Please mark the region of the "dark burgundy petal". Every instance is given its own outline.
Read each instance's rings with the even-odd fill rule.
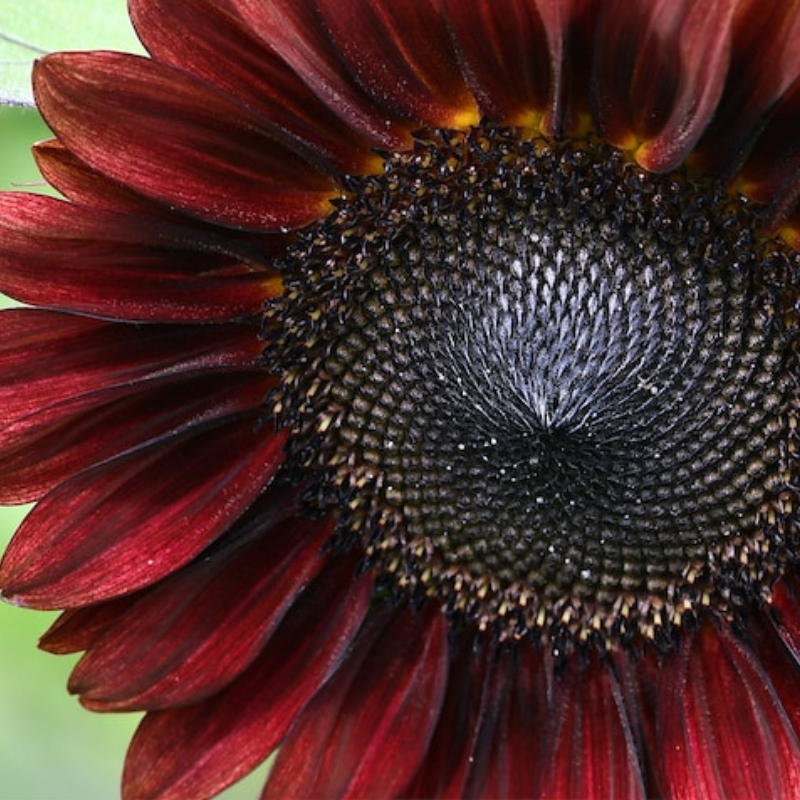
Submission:
[[[0,500],[9,503],[28,502],[39,498],[72,475],[102,461],[217,424],[224,418],[258,408],[271,382],[261,373],[217,374],[193,377],[177,383],[147,385],[121,393],[115,389],[77,398],[71,403],[66,402],[42,420],[33,415],[0,431],[2,474],[0,481]]]
[[[493,674],[484,689],[481,726],[476,735],[476,747],[470,762],[470,772],[466,792],[466,796],[489,798],[507,797],[522,798],[534,796],[538,777],[538,763],[535,757],[540,748],[545,694],[545,671],[540,654],[529,646],[522,646],[518,652],[503,651],[492,666]]]
[[[573,131],[580,135],[585,133],[590,106],[590,83],[598,14],[605,0],[534,0],[547,32],[552,66],[552,108],[543,121],[543,130],[551,135],[560,136]]]
[[[285,233],[239,231],[228,228],[221,231],[214,229],[205,222],[155,200],[150,199],[109,178],[88,165],[55,138],[34,144],[32,149],[38,168],[49,183],[67,198],[82,206],[120,212],[140,218],[143,226],[154,220],[184,227],[192,231],[189,241],[213,242],[215,250],[233,255],[248,263],[264,265],[273,261],[275,257],[284,253],[289,239]]]
[[[745,0],[737,5],[734,18],[732,53],[724,93],[712,123],[693,154],[693,161],[705,170],[729,176],[740,166],[762,124],[761,118],[800,73],[800,0],[788,0],[774,4],[765,14],[763,0]]]
[[[149,198],[106,176],[83,161],[56,139],[50,139],[35,143],[32,152],[38,168],[48,183],[65,197],[83,206],[118,211],[148,219],[166,220],[192,226],[207,235],[210,229],[208,224],[160,202]],[[262,241],[274,241],[284,239],[282,234],[263,234],[259,235]],[[224,235],[229,239],[243,233],[225,228]]]
[[[409,797],[420,798],[459,797],[465,796],[465,788],[472,769],[475,747],[479,735],[481,715],[485,707],[484,688],[489,670],[489,663],[494,655],[493,648],[487,648],[484,643],[470,638],[462,638],[451,657],[445,697],[439,719],[424,760],[409,789],[405,792]]]
[[[372,585],[367,575],[357,583],[353,582],[354,558],[336,560],[302,593],[257,660],[225,690],[200,703],[147,714],[137,731],[128,754],[123,781],[124,800],[182,800],[188,797],[209,797],[257,767],[282,740],[293,721],[312,696],[338,668],[368,609]]]
[[[736,0],[710,0],[701,4],[691,0],[654,0],[648,3],[632,3],[628,0],[610,0],[603,5],[598,27],[594,80],[595,113],[601,132],[612,144],[627,149],[637,149],[636,159],[648,169],[658,172],[673,169],[685,160],[708,125],[722,94],[730,56],[730,31]]]
[[[44,651],[55,654],[69,654],[86,650],[130,608],[139,600],[145,590],[81,608],[70,609],[61,613],[56,620],[40,639],[39,646]]]
[[[301,226],[328,212],[328,198],[334,193],[333,186],[305,161],[278,141],[262,119],[224,94],[178,70],[145,58],[106,52],[55,54],[38,62],[33,74],[37,105],[58,138],[84,162],[135,191],[209,221],[236,228],[266,230]]]
[[[796,575],[787,575],[774,587],[771,605],[773,623],[786,647],[792,654],[796,662],[800,665],[800,586]]]
[[[379,106],[421,125],[440,127],[456,127],[477,123],[478,117],[475,100],[464,81],[438,0],[395,0],[389,3],[378,0],[315,0],[319,13],[333,41],[351,72]]]
[[[273,0],[269,4],[259,0],[235,0],[237,14],[241,15],[251,30],[261,38],[264,46],[274,52],[290,66],[315,95],[350,127],[382,148],[397,149],[410,143],[409,130],[414,127],[391,111],[377,106],[348,74],[328,33],[321,23],[315,0]]]
[[[505,723],[509,712],[510,697],[513,681],[509,651],[489,655],[490,661],[483,683],[479,714],[472,732],[471,752],[465,754],[466,780],[463,792],[466,797],[495,797],[518,796],[507,792],[507,787],[499,786],[505,777],[503,768],[508,764],[505,751],[506,739]],[[529,784],[528,789],[522,796],[533,796],[534,786]],[[526,761],[528,766],[535,766],[535,761],[531,758]],[[533,756],[535,750],[529,754]]]
[[[581,664],[579,659],[573,658],[554,676],[550,706],[545,713],[547,723],[541,731],[543,751],[539,774],[540,782],[538,797],[554,799],[578,797],[588,800],[602,800],[609,798],[644,798],[646,794],[640,765],[618,683],[610,665],[601,663],[596,656],[586,664]]]
[[[150,584],[179,568],[220,535],[250,506],[281,465],[286,434],[255,430],[258,419],[250,415],[194,437],[182,438],[89,470],[61,484],[37,504],[13,538],[0,565],[0,582],[5,598],[18,604],[41,608],[67,608],[99,602]]]
[[[540,750],[543,723],[546,669],[541,653],[530,646],[523,646],[514,660],[506,664],[507,674],[503,679],[511,685],[507,702],[507,708],[497,745],[499,751],[490,762],[491,768],[484,797],[532,797],[538,778],[539,763],[534,764],[531,754]]]
[[[744,644],[724,625],[719,630],[708,621],[698,633],[686,636],[681,651],[665,658],[659,680],[658,731],[668,797],[702,797],[711,800],[743,800],[756,797],[800,797],[800,744],[771,681],[751,649]]]
[[[645,66],[639,67],[639,61],[649,57],[651,49],[645,47],[647,31],[655,39],[655,28],[652,22],[660,4],[624,3],[619,0],[610,0],[611,12],[600,14],[593,78],[595,116],[603,136],[618,147],[633,149],[639,142],[635,116],[637,111],[632,96],[633,78],[637,71],[658,79],[653,106],[658,115],[657,123],[663,124],[664,117],[675,93],[678,68],[674,60],[664,64],[666,53],[661,53],[661,69],[645,70]],[[667,41],[658,41],[662,50],[666,49]]]
[[[546,695],[545,672],[540,655],[533,647],[523,646],[516,650],[505,649],[500,652],[472,639],[462,642],[451,660],[445,699],[436,729],[424,761],[405,796],[422,798],[445,797],[496,798],[500,797],[523,798],[534,796],[542,720],[541,715]]]
[[[276,272],[250,265],[219,251],[222,247],[237,250],[235,243],[224,242],[182,226],[143,220],[138,217],[87,209],[47,197],[11,193],[0,196],[0,291],[24,303],[131,321],[228,321],[259,313],[265,298],[280,293],[282,287]]]
[[[32,309],[10,309],[0,312],[0,370],[4,376],[0,389],[0,426],[43,426],[75,408],[91,402],[96,393],[116,388],[121,394],[130,392],[132,387],[142,383],[171,382],[202,373],[255,368],[261,347],[254,327],[241,325],[198,326],[132,326],[109,323],[88,318]],[[100,402],[112,399],[107,394]]]
[[[48,183],[65,197],[87,206],[118,210],[150,217],[164,217],[174,213],[158,201],[151,200],[104,176],[81,160],[56,139],[49,139],[34,144],[32,152],[39,170]]]
[[[267,269],[277,252],[283,252],[279,242],[286,240],[284,235],[248,234],[217,228],[177,213],[137,195],[132,195],[140,205],[133,209],[118,208],[100,209],[95,201],[85,205],[80,200],[70,203],[43,195],[10,192],[2,194],[3,223],[12,231],[26,232],[45,238],[72,237],[79,240],[97,238],[118,245],[139,245],[143,247],[162,247],[178,254],[216,254]],[[55,139],[37,145],[79,163]],[[185,263],[180,266],[188,272],[203,274],[203,267]],[[92,183],[102,179],[99,173],[92,172],[92,178],[85,179]],[[122,194],[129,191],[122,187],[117,187]]]
[[[447,622],[440,610],[429,608],[417,617],[404,608],[391,614],[373,612],[371,622],[354,643],[350,656],[333,678],[309,704],[283,744],[265,788],[263,798],[309,798],[313,797],[386,798],[402,795],[421,762],[438,719],[445,688],[447,668]]]
[[[666,783],[661,772],[663,766],[656,733],[659,663],[658,657],[652,649],[648,649],[646,653],[632,653],[620,648],[612,655],[613,663],[633,736],[649,796],[666,797]]]
[[[775,605],[763,614],[752,614],[747,627],[747,642],[753,647],[758,661],[769,678],[786,715],[796,735],[800,738],[800,662],[798,658],[800,654],[796,649],[798,628],[798,611],[796,607],[788,608],[785,602],[793,595],[790,601],[793,606],[796,601],[796,586],[789,593],[779,592],[782,596],[778,601],[779,610]],[[779,585],[783,585],[784,579]]]
[[[800,142],[794,133],[800,124],[800,79],[798,79],[779,100],[771,111],[764,128],[738,178],[736,186],[749,197],[770,206],[770,224],[777,226],[786,217],[796,212],[800,195]]]
[[[101,711],[150,710],[196,702],[227,685],[251,663],[301,591],[323,564],[322,547],[330,536],[330,525],[318,521],[292,520],[270,531],[270,522],[261,515],[228,535],[246,541],[230,553],[215,554],[190,566],[152,590],[109,630],[81,659],[71,675],[69,687],[89,709]]]
[[[526,0],[478,0],[469,4],[459,0],[444,0],[444,6],[466,78],[484,116],[509,124],[538,128],[542,117],[551,111],[555,95],[553,55],[547,29],[536,5]]]
[[[211,326],[200,328],[114,325],[86,318],[26,309],[0,312],[0,366],[7,377],[0,390],[0,496],[4,502],[26,502],[36,499],[74,471],[179,430],[207,424],[220,417],[258,407],[270,381],[254,363],[260,349],[254,329],[243,326]]]
[[[361,136],[342,120],[309,89],[287,63],[263,42],[255,38],[246,23],[229,10],[210,0],[188,0],[178,3],[167,0],[135,0],[129,4],[133,22],[144,44],[156,60],[176,66],[208,80],[264,117],[295,141],[297,147],[321,168],[333,175],[362,172],[375,167],[374,141]]]

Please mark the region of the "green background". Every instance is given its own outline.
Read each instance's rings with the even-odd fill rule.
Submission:
[[[119,782],[125,750],[138,721],[138,715],[98,715],[85,710],[64,690],[68,674],[78,656],[53,656],[37,650],[36,643],[56,615],[16,608],[0,603],[0,800],[111,800],[119,796]],[[46,191],[28,149],[34,141],[48,137],[48,130],[33,109],[0,108],[0,191]],[[240,800],[257,797],[266,772],[263,766],[257,773],[219,796],[225,800]],[[0,509],[0,549],[4,549],[25,509]]]

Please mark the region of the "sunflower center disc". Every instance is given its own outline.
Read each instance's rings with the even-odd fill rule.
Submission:
[[[594,142],[519,141],[510,131],[485,127],[465,133],[436,132],[420,137],[414,152],[387,156],[383,175],[350,179],[338,210],[300,238],[285,263],[287,293],[265,314],[281,384],[272,401],[280,421],[293,429],[289,460],[316,507],[336,510],[342,540],[360,543],[372,563],[407,592],[436,596],[454,612],[505,635],[579,639],[664,635],[708,604],[724,614],[765,588],[794,551],[797,467],[789,448],[795,426],[794,334],[785,287],[797,283],[797,258],[775,243],[758,244],[755,215],[714,186],[699,186],[684,175],[657,176],[644,172],[610,147]]]

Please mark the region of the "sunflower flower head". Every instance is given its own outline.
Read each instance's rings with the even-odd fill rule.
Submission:
[[[35,147],[39,168],[65,200],[11,193],[0,197],[0,289],[28,306],[0,313],[0,501],[36,502],[0,564],[0,588],[10,602],[64,611],[41,644],[53,653],[84,651],[68,686],[90,710],[146,710],[127,757],[122,788],[126,800],[210,798],[280,749],[262,797],[726,798],[800,795],[800,459],[798,455],[800,301],[800,1],[739,0],[130,0],[130,14],[149,58],[106,52],[56,54],[40,60],[33,74],[37,104],[56,137]]]

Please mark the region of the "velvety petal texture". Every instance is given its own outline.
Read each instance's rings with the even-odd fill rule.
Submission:
[[[284,623],[278,628],[257,660],[224,690],[202,702],[147,714],[139,728],[131,745],[125,772],[126,799],[157,798],[209,797],[258,766],[283,739],[289,726],[315,693],[338,668],[354,638],[368,607],[372,586],[368,578],[352,583],[353,563],[333,564],[302,594]]]
[[[206,79],[264,117],[267,124],[277,130],[326,172],[334,176],[349,172],[359,172],[369,167],[373,159],[370,139],[359,135],[330,109],[275,52],[263,45],[247,26],[234,12],[208,0],[192,0],[180,3],[135,0],[129,4],[133,22],[144,44],[155,59],[189,71]],[[220,60],[228,66],[223,73],[219,68]]]
[[[259,314],[265,299],[282,293],[279,274],[261,265],[267,257],[253,246],[231,249],[231,243],[190,228],[151,222],[143,225],[138,216],[96,212],[90,219],[77,206],[50,198],[21,194],[0,196],[0,290],[23,303],[45,307],[67,309],[101,317],[137,321],[230,321]],[[83,286],[80,298],[75,297],[74,284]]]
[[[587,665],[581,673],[579,664],[573,663],[556,684],[543,733],[543,752],[538,796],[548,798],[582,797],[589,798],[645,798],[646,794],[639,759],[636,753],[628,721],[623,709],[621,695],[612,670]]]
[[[326,525],[316,525],[317,531],[311,533],[294,520],[267,532],[268,522],[258,518],[235,532],[246,544],[209,561],[201,561],[163,583],[115,623],[115,627],[94,644],[72,672],[69,687],[89,707],[99,710],[125,710],[183,705],[202,699],[228,684],[252,662],[301,591],[322,565],[321,548],[331,533]],[[204,669],[204,665],[213,660],[215,670]],[[259,529],[255,539],[251,528]]]
[[[395,109],[389,109],[378,112],[373,103],[345,68],[330,35],[322,23],[316,3],[312,0],[272,0],[268,4],[257,0],[238,0],[235,5],[237,13],[241,15],[268,51],[274,51],[300,78],[319,99],[336,113],[349,127],[385,148],[394,148],[408,142],[408,133],[412,127]],[[347,11],[346,4],[340,3],[339,8]]]
[[[513,121],[521,125],[534,125],[552,107],[556,91],[554,74],[557,68],[553,60],[548,33],[540,9],[526,0],[485,1],[468,4],[455,0],[447,0],[444,5],[465,78],[478,103],[482,115]]]
[[[477,121],[475,102],[465,83],[449,37],[446,22],[437,0],[418,0],[412,3],[386,3],[379,0],[355,0],[349,4],[336,0],[317,0],[317,9],[327,33],[341,55],[348,70],[376,103],[397,112],[419,124],[444,127],[468,124]]]
[[[255,417],[248,415],[192,437],[182,437],[141,454],[122,457],[109,464],[95,467],[66,480],[43,498],[28,516],[6,552],[0,572],[6,598],[15,603],[38,608],[66,608],[101,601],[152,583],[183,565],[221,535],[270,482],[280,464],[285,436],[277,435],[254,441]],[[190,479],[181,465],[196,464]],[[156,483],[150,479],[154,472],[163,477]]]
[[[637,158],[646,168],[658,171],[673,169],[686,158],[706,127],[720,99],[729,62],[729,29],[736,0],[710,0],[701,4],[688,0],[657,0],[651,3],[626,3],[622,0],[604,3],[597,33],[604,44],[598,48],[596,71],[596,108],[600,130],[613,144],[634,150],[641,143]]]
[[[772,4],[768,14],[764,15],[764,4],[758,0],[737,3],[734,12],[730,64],[720,108],[698,146],[698,158],[704,167],[731,176],[740,167],[759,131],[764,117],[800,74],[800,4],[795,0]]]
[[[31,309],[11,309],[0,313],[0,362],[8,378],[0,390],[0,439],[8,462],[0,483],[0,494],[5,502],[26,502],[36,499],[81,468],[138,448],[153,438],[183,429],[186,433],[234,411],[248,412],[267,387],[255,362],[260,351],[251,327],[235,325],[194,330],[179,326],[152,326],[140,331],[131,326],[117,326],[98,319]],[[198,389],[207,384],[212,373],[219,378],[214,389],[218,402],[211,399],[192,410]],[[238,400],[226,393],[224,384],[230,381],[237,386],[249,381],[251,386]],[[194,400],[176,407],[177,392],[189,392]],[[161,395],[165,401],[156,414],[150,403]],[[145,425],[130,430],[137,417],[148,416]],[[106,416],[111,429],[96,427],[101,418]],[[38,353],[38,364],[28,357],[32,349]]]
[[[443,616],[437,611],[418,617],[403,611],[374,616],[356,641],[351,656],[300,717],[282,747],[264,793],[265,798],[343,797],[356,798],[390,797],[401,794],[420,763],[432,734],[444,694],[447,665],[447,632]],[[387,753],[392,753],[392,767],[388,775],[383,767]]]
[[[756,657],[726,629],[717,630],[709,623],[688,640],[682,652],[676,657],[665,662],[659,676],[659,734],[670,796],[688,798],[698,794],[719,798],[792,797],[800,791],[800,744],[773,686]]]
[[[470,237],[470,219],[481,218],[532,264],[536,233],[504,215],[532,180],[510,151],[491,152],[493,130],[532,154],[570,142],[609,144],[628,175],[665,174],[705,186],[752,215],[758,246],[786,245],[787,278],[752,329],[797,327],[800,250],[800,0],[129,0],[130,17],[149,57],[104,51],[51,54],[37,61],[33,76],[36,102],[55,137],[33,148],[39,170],[60,197],[11,192],[0,194],[0,291],[18,304],[0,312],[0,503],[35,503],[0,561],[0,594],[10,603],[63,612],[40,642],[52,654],[81,653],[68,687],[89,710],[145,712],[124,764],[123,800],[205,800],[275,757],[262,798],[548,798],[552,800],[723,800],[800,797],[800,536],[787,523],[777,548],[780,568],[742,601],[726,585],[726,609],[674,592],[669,604],[692,606],[669,635],[660,628],[659,596],[646,596],[653,629],[628,633],[628,613],[646,590],[634,580],[613,602],[582,594],[587,607],[613,606],[616,626],[608,636],[599,613],[580,634],[565,599],[514,589],[520,619],[553,610],[553,627],[508,623],[509,607],[487,617],[481,604],[506,580],[493,572],[510,522],[489,545],[466,546],[478,567],[452,571],[437,585],[433,547],[391,534],[393,521],[412,514],[401,502],[378,505],[358,527],[362,488],[391,499],[393,478],[371,451],[375,433],[347,428],[346,481],[319,444],[330,427],[346,426],[346,391],[303,439],[295,418],[316,414],[320,385],[297,389],[308,375],[333,376],[341,351],[367,352],[360,329],[317,350],[327,324],[357,324],[345,296],[395,281],[394,269],[431,251],[431,270],[495,269],[489,238]],[[497,363],[474,356],[473,341],[499,335],[512,351],[532,309],[511,303],[492,286],[486,312],[461,340],[442,330],[436,357],[406,357],[455,393],[447,360],[468,362],[502,390]],[[458,179],[469,185],[483,163],[492,164],[491,190],[472,198],[455,223],[441,212]],[[408,280],[397,278],[395,298],[413,339],[444,300],[417,307]],[[780,462],[795,476],[800,450],[797,400],[781,417]],[[301,344],[282,353],[275,320],[295,300],[306,316],[285,323]],[[763,515],[774,528],[796,513],[791,486]],[[405,483],[436,506],[451,474],[432,486],[416,471]],[[418,445],[427,458],[454,429],[473,423],[454,417]],[[595,273],[613,264],[612,242],[628,235],[628,217],[605,227],[610,256],[596,258]],[[569,305],[549,263],[538,264],[549,303]],[[797,342],[769,376],[799,381]],[[346,376],[366,387],[380,368],[364,356]],[[464,230],[455,256],[439,242],[444,225]],[[304,306],[305,294],[343,286],[330,304]],[[458,387],[471,411],[488,399],[464,384]],[[458,594],[474,573],[489,576],[476,594]],[[373,274],[366,254],[377,240],[385,247]],[[582,293],[572,325],[580,326],[591,303]],[[691,223],[696,206],[681,219],[661,219],[664,229]],[[456,529],[463,520],[460,494],[448,513]],[[387,325],[386,352],[407,333]],[[383,322],[385,309],[371,300],[363,306]],[[544,546],[533,532],[517,552]],[[403,225],[423,230],[415,250]],[[367,404],[389,417],[377,392]],[[750,555],[731,543],[743,571]],[[556,170],[538,183],[556,184],[565,174]],[[404,207],[392,205],[402,182]]]
[[[333,187],[272,134],[264,122],[243,106],[186,73],[151,60],[112,53],[59,54],[38,63],[34,78],[37,105],[62,142],[88,164],[148,197],[176,207],[209,222],[249,229],[271,230],[302,225],[325,213]],[[137,137],[129,137],[129,130],[137,130]]]

